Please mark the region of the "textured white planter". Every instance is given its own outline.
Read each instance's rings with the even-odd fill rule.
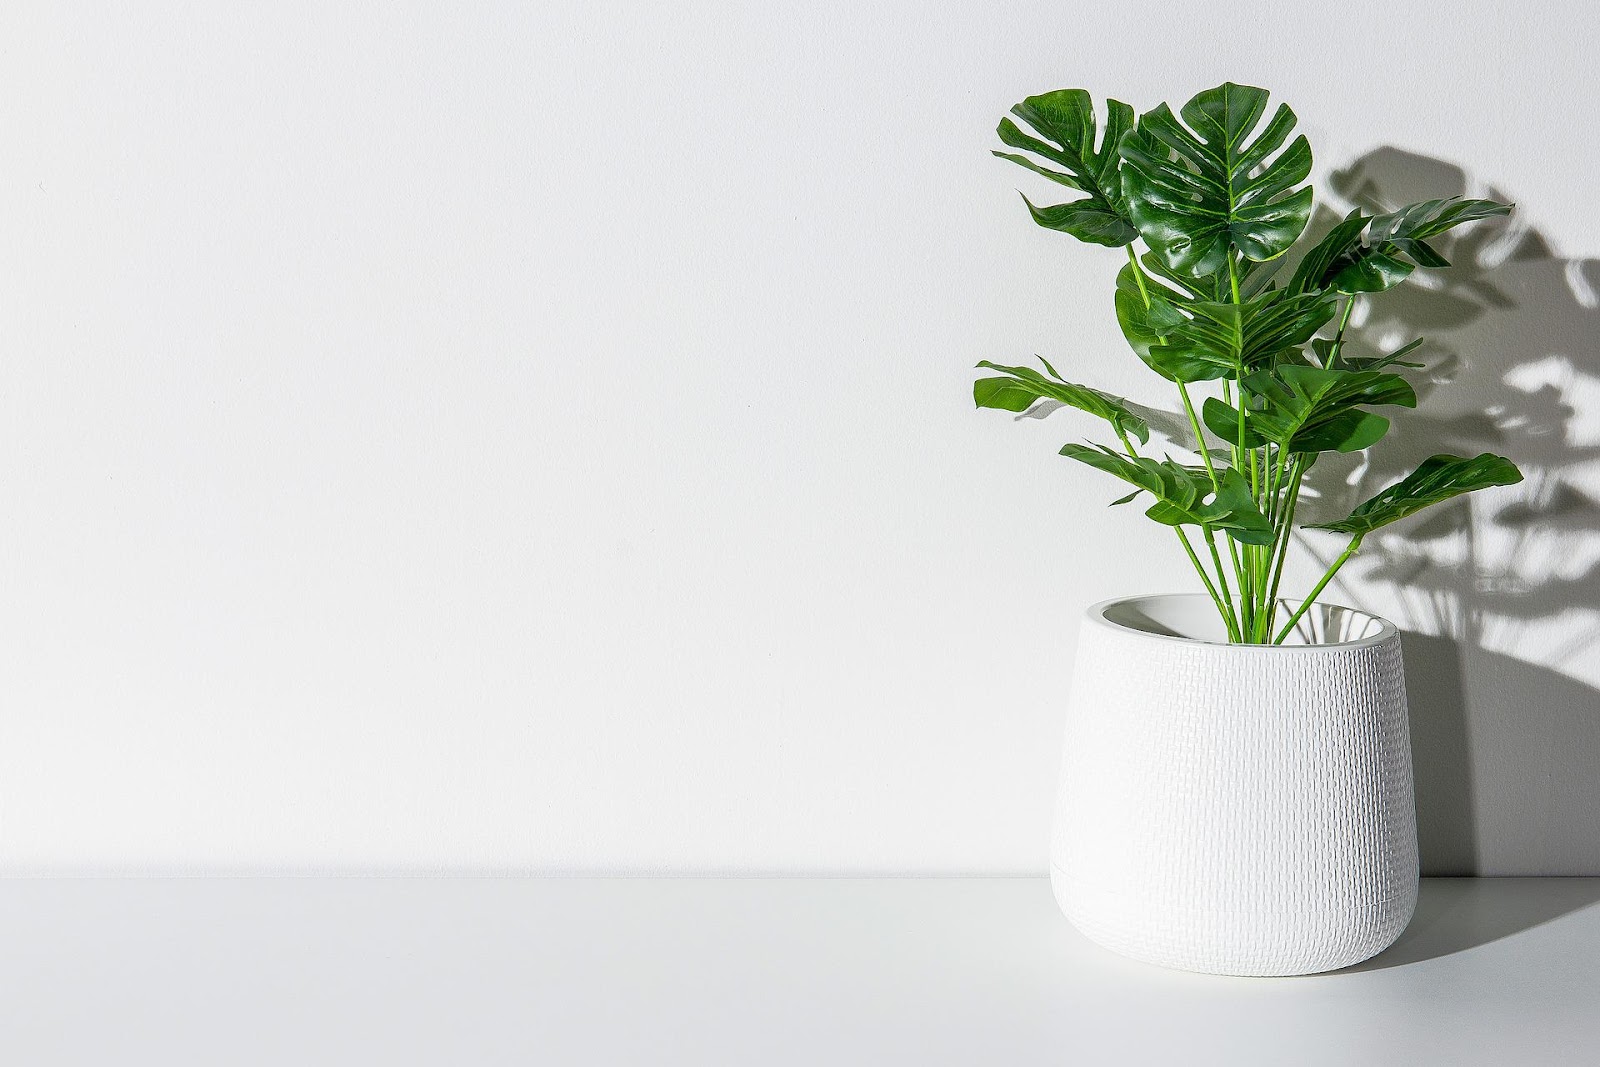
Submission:
[[[1149,597],[1103,602],[1086,612],[1072,683],[1052,850],[1052,882],[1058,902],[1072,923],[1097,943],[1126,956],[1184,970],[1256,976],[1316,973],[1358,963],[1392,944],[1410,919],[1416,901],[1418,869],[1411,759],[1399,637],[1392,624],[1360,612],[1325,604],[1309,611],[1292,646],[1228,646],[1208,596]]]

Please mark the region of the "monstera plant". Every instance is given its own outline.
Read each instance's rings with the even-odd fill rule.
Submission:
[[[1174,386],[1188,430],[1187,439],[1169,442],[1181,455],[1156,454],[1147,421],[1124,399],[1065,379],[1041,357],[1039,369],[982,362],[973,393],[977,406],[1021,413],[1046,400],[1083,411],[1109,425],[1116,445],[1067,443],[1060,454],[1116,477],[1133,489],[1117,505],[1148,494],[1147,517],[1172,528],[1214,603],[1232,644],[1281,644],[1368,533],[1431,505],[1484,487],[1520,482],[1519,470],[1504,457],[1436,455],[1342,519],[1313,526],[1349,537],[1346,546],[1303,600],[1280,621],[1279,589],[1305,475],[1324,452],[1356,452],[1376,445],[1391,427],[1385,411],[1416,406],[1417,396],[1404,374],[1420,338],[1378,357],[1358,357],[1345,349],[1353,308],[1424,271],[1450,265],[1428,241],[1454,227],[1511,211],[1509,204],[1457,197],[1426,201],[1374,216],[1353,211],[1316,242],[1303,240],[1313,206],[1311,149],[1290,107],[1281,104],[1268,116],[1267,90],[1229,83],[1199,93],[1175,113],[1165,102],[1138,116],[1130,105],[1110,99],[1102,126],[1088,92],[1070,88],[1027,98],[999,123],[998,136],[1009,151],[994,152],[1076,194],[1058,205],[1024,200],[1035,223],[1094,245],[1124,249],[1126,260],[1115,279],[1114,312],[1137,358]]]

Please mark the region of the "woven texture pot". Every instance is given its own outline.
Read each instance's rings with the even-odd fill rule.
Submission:
[[[1356,964],[1392,944],[1410,919],[1417,898],[1418,866],[1411,761],[1400,641],[1391,623],[1351,609],[1322,604],[1308,613],[1292,643],[1276,647],[1226,645],[1208,596],[1139,597],[1094,605],[1083,622],[1071,691],[1052,848],[1052,881],[1058,902],[1072,923],[1097,943],[1126,956],[1182,970],[1257,976],[1315,973]]]

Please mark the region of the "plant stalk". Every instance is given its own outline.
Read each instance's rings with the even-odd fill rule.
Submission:
[[[1352,312],[1355,301],[1354,295],[1349,295],[1346,300],[1328,359],[1328,365],[1323,369],[1332,369],[1332,365],[1342,352],[1342,343],[1346,328]]]
[[[1291,462],[1293,468],[1281,522],[1277,530],[1278,542],[1274,547],[1276,559],[1269,567],[1270,583],[1266,604],[1266,622],[1259,632],[1258,640],[1264,643],[1271,633],[1277,609],[1277,595],[1292,533],[1294,517],[1302,478],[1305,470],[1296,456]]]
[[[1225,624],[1231,641],[1239,642],[1241,637],[1228,607],[1220,595],[1194,550],[1187,536],[1181,526],[1174,528],[1190,560],[1205,586]]]
[[[1274,645],[1281,644],[1299,620],[1314,603],[1322,591],[1342,567],[1359,549],[1363,535],[1355,535],[1345,550],[1334,562],[1294,613],[1273,641]]]
[[[1227,581],[1226,572],[1215,544],[1213,529],[1209,526],[1201,526],[1212,557],[1223,596],[1224,617],[1234,641],[1241,642],[1243,633],[1239,617],[1233,605],[1233,597]],[[1237,558],[1235,554],[1234,561],[1237,568]],[[1228,541],[1232,547],[1231,537]]]
[[[1248,462],[1248,474],[1252,499],[1259,508],[1262,502],[1262,489],[1255,448],[1245,446],[1245,397],[1242,382],[1245,372],[1240,351],[1237,355],[1235,367],[1235,380],[1238,384],[1236,444],[1233,451],[1235,469],[1243,473],[1244,464]],[[1242,628],[1245,633],[1254,633],[1260,582],[1259,578],[1260,554],[1258,546],[1247,545],[1242,548],[1243,564],[1239,560],[1239,553],[1235,552],[1235,565],[1238,570],[1241,602]],[[1236,306],[1242,304],[1236,263],[1230,251],[1227,258],[1232,303]]]
[[[1211,458],[1207,449],[1201,426],[1185,382],[1177,382],[1178,387],[1183,406],[1196,440],[1196,448],[1209,475],[1214,491],[1220,492],[1220,481],[1217,475]]]

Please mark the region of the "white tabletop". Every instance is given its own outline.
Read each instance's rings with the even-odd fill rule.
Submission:
[[[194,879],[0,881],[0,1061],[9,1064],[341,1064],[1189,1064],[1600,1063],[1600,879],[1427,880],[1413,927],[1390,952],[1352,971],[1300,979],[1233,979],[1174,973],[1123,960],[1087,943],[1057,913],[1046,882],[1032,879],[911,879],[889,880]]]

